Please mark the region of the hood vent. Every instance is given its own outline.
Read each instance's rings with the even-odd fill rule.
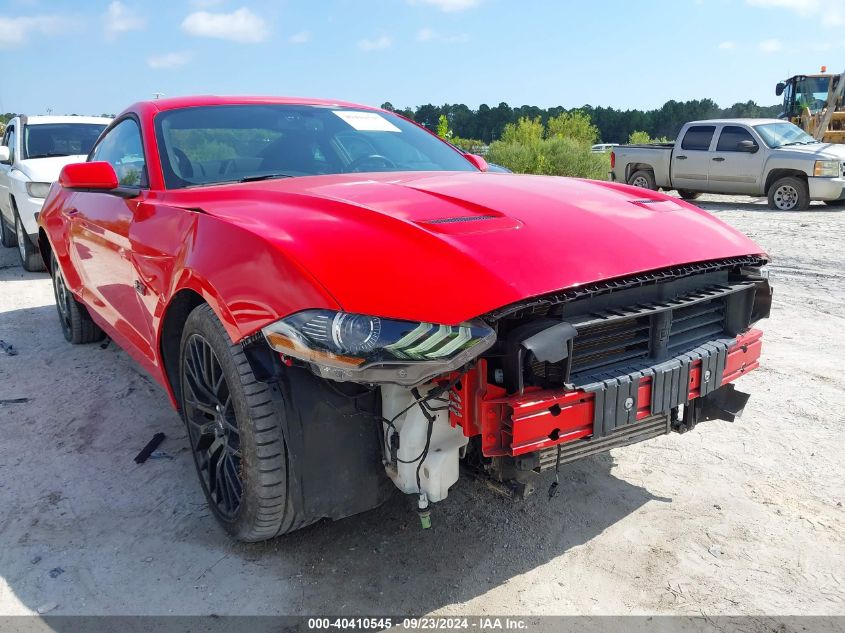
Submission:
[[[495,219],[500,216],[490,215],[476,215],[472,216],[463,216],[447,218],[442,218],[422,221],[422,223],[429,224],[447,224],[462,223]]]

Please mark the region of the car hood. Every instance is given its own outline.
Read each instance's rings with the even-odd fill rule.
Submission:
[[[62,168],[66,165],[74,163],[85,162],[87,156],[83,155],[74,155],[70,156],[61,156],[21,160],[16,163],[15,167],[21,171],[30,181],[37,182],[55,182],[58,178]]]
[[[799,146],[790,146],[779,148],[776,153],[780,155],[784,153],[788,153],[798,157],[808,157],[813,156],[821,160],[827,159],[845,161],[845,145],[840,144],[822,143]]]
[[[311,272],[346,311],[453,325],[513,302],[567,288],[666,267],[763,252],[754,242],[704,211],[675,198],[629,186],[565,178],[472,172],[400,173],[307,177],[171,191],[167,203],[199,209],[259,234]]]

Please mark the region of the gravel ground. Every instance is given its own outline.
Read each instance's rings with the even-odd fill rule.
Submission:
[[[755,238],[773,256],[774,316],[765,323],[764,366],[739,382],[753,396],[739,423],[709,422],[682,436],[674,434],[563,467],[561,494],[551,502],[541,493],[520,504],[502,500],[475,479],[462,480],[435,510],[433,529],[422,533],[408,499],[398,494],[379,510],[335,523],[325,522],[272,542],[243,546],[227,539],[206,510],[180,421],[157,386],[117,346],[69,346],[61,336],[47,274],[22,273],[13,250],[0,251],[0,338],[18,350],[14,357],[0,351],[0,615],[50,610],[51,614],[375,614],[380,613],[527,614],[845,614],[845,475],[843,471],[845,406],[845,212],[815,205],[805,213],[771,213],[762,199],[702,197],[701,206]],[[158,430],[169,436],[161,448],[170,456],[135,465],[132,458]]]

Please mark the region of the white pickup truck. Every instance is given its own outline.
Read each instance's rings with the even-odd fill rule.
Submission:
[[[611,154],[611,180],[651,189],[676,189],[684,199],[694,199],[701,193],[764,195],[768,197],[769,207],[776,210],[801,210],[807,208],[811,200],[820,200],[830,204],[845,203],[845,146],[819,142],[792,123],[776,119],[719,119],[690,122],[684,125],[675,144],[632,145],[618,146]]]

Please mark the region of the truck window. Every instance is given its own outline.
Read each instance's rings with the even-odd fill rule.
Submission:
[[[753,137],[745,128],[737,126],[726,126],[722,129],[717,146],[716,151],[721,151],[732,152],[739,151],[739,142],[747,140],[755,142]]]
[[[692,126],[687,131],[683,139],[681,147],[685,150],[693,150],[706,151],[708,150],[715,131],[715,126]]]

